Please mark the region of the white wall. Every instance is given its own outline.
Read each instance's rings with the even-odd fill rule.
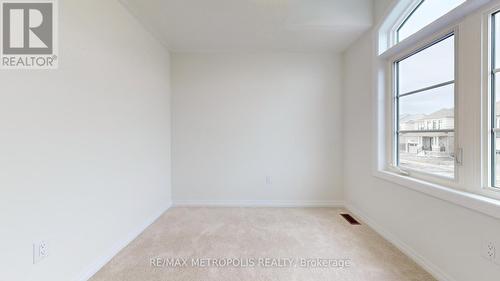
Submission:
[[[343,199],[341,178],[342,172],[341,99],[341,61],[339,56],[327,54],[284,53],[228,54],[203,54],[175,53],[173,57],[172,79],[173,89],[173,198],[176,203],[258,203],[266,202],[281,203],[318,203]],[[266,176],[271,176],[272,184],[266,184]]]
[[[169,53],[147,33],[116,0],[64,0],[59,2],[60,54],[59,69],[52,71],[0,71],[0,78],[0,269],[0,280],[21,281],[72,281],[123,241],[166,208],[170,201],[170,110]],[[32,265],[32,241],[49,240],[49,257],[36,265]]]
[[[444,276],[443,280],[470,281],[498,280],[500,273],[500,266],[491,264],[480,256],[480,245],[483,238],[494,239],[500,236],[500,221],[496,219],[426,195],[372,176],[373,150],[374,135],[372,127],[374,95],[372,91],[372,70],[371,65],[373,48],[371,35],[367,34],[355,43],[346,53],[344,59],[345,68],[344,117],[344,154],[345,172],[344,183],[347,201],[352,207],[378,227],[378,230],[390,235],[396,241],[414,253],[428,264],[434,272]]]
[[[373,6],[373,16],[374,22],[378,22],[381,18],[385,16],[386,11],[394,0],[372,0],[374,1]]]

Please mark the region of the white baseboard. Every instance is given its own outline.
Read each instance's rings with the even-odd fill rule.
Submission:
[[[176,207],[344,207],[344,201],[323,201],[283,200],[174,200],[173,205]]]
[[[365,223],[384,238],[396,247],[402,252],[409,257],[428,272],[436,279],[440,281],[453,281],[455,280],[431,262],[418,253],[413,249],[375,221],[368,215],[362,211],[351,204],[346,204],[345,207],[348,210],[355,216]]]
[[[123,249],[140,235],[147,228],[153,223],[164,213],[170,208],[171,208],[172,204],[170,203],[164,208],[163,208],[148,219],[141,225],[121,239],[116,242],[105,254],[99,258],[93,263],[83,272],[76,278],[73,280],[78,281],[87,281],[93,276],[102,268],[114,257]]]

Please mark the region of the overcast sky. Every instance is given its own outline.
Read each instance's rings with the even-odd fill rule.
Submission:
[[[454,65],[454,37],[452,36],[398,63],[399,71],[399,93],[402,94],[450,81],[455,80]],[[454,108],[454,84],[441,87],[400,98],[400,114],[429,114],[444,108]]]

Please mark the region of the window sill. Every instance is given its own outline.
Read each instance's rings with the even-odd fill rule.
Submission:
[[[382,179],[425,194],[472,210],[482,213],[495,218],[500,219],[500,200],[498,200],[475,194],[457,190],[444,186],[431,183],[383,170],[381,171],[376,171],[374,175],[378,178]]]

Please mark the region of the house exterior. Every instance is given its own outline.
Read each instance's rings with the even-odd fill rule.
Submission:
[[[442,109],[433,113],[426,115],[410,115],[402,116],[399,122],[400,131],[408,131],[400,135],[399,148],[400,153],[414,154],[420,156],[435,156],[439,157],[454,156],[454,109]]]

